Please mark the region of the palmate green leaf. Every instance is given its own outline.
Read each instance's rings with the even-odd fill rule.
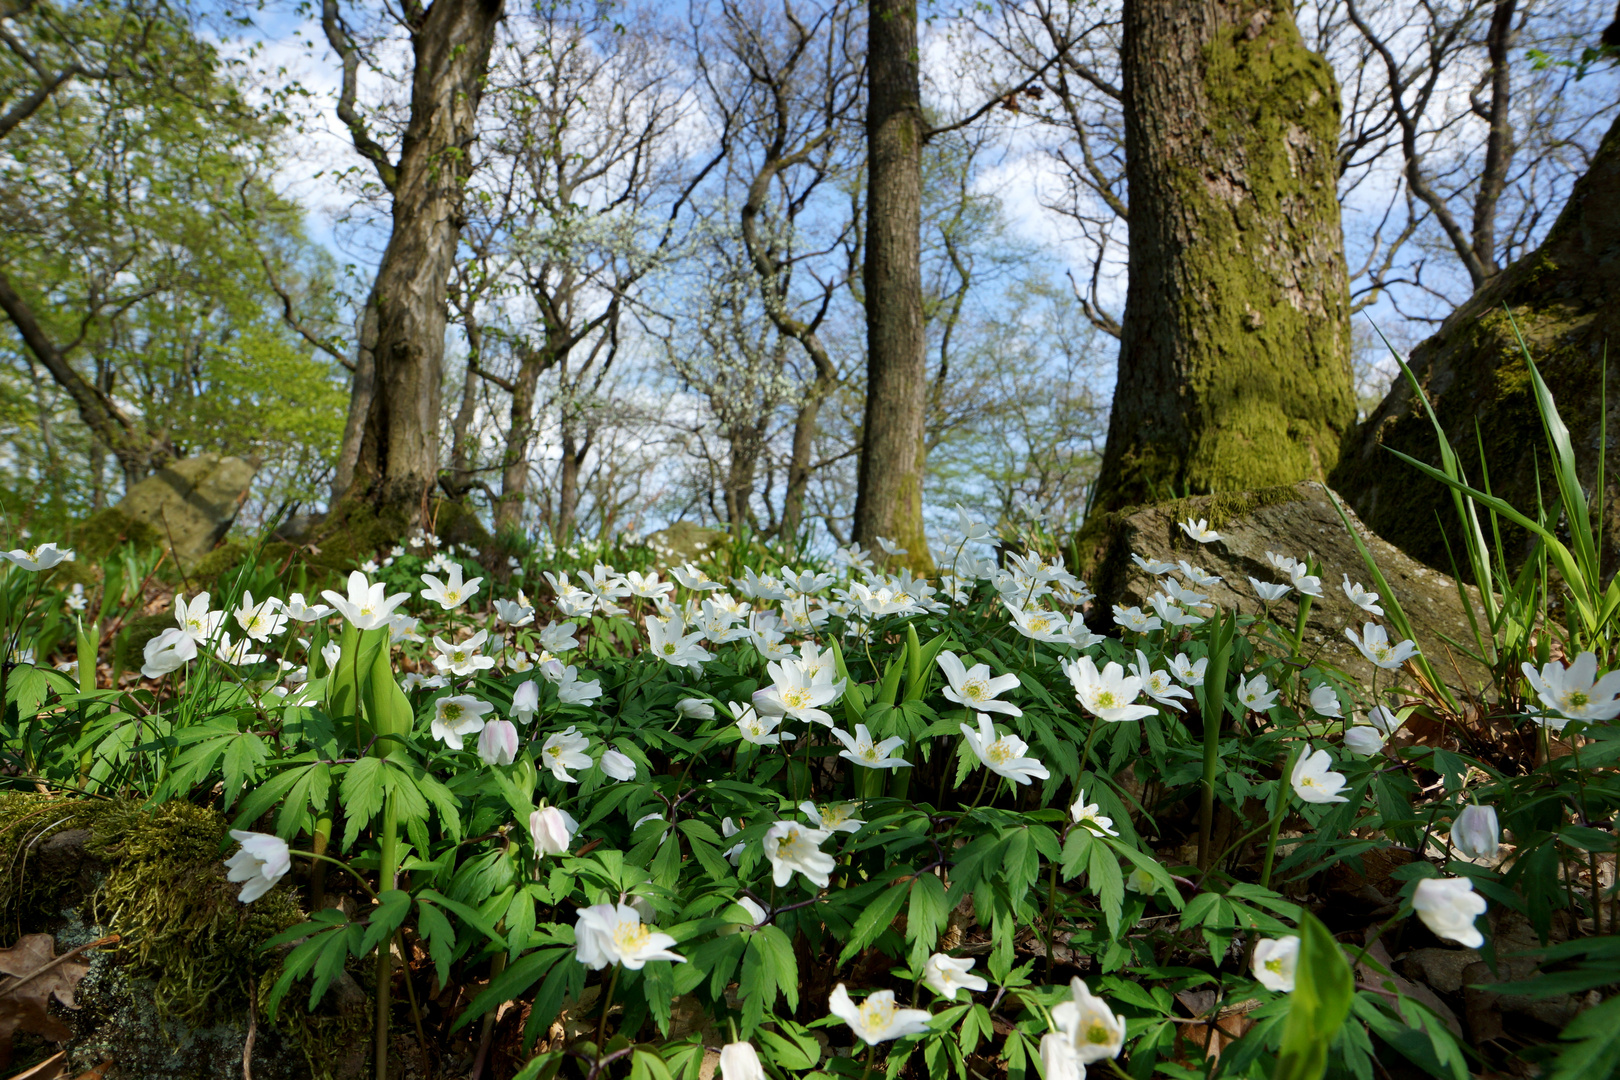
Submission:
[[[411,899],[409,893],[398,889],[381,891],[377,903],[369,913],[368,924],[359,946],[358,955],[367,955],[383,941],[391,937],[403,922],[410,909]]]
[[[841,966],[872,942],[892,923],[910,894],[910,886],[906,883],[897,883],[886,890],[875,899],[867,904],[855,922],[850,936],[839,956],[838,965]]]
[[[358,836],[360,831],[382,808],[387,792],[386,766],[382,758],[366,757],[348,765],[339,789],[339,800],[347,821],[342,845],[347,850]]]
[[[1110,934],[1117,937],[1119,933],[1121,915],[1124,898],[1124,885],[1119,863],[1111,848],[1102,843],[1093,843],[1090,848],[1090,855],[1088,863],[1088,887],[1098,897]]]
[[[912,945],[907,961],[914,967],[919,966],[933,949],[948,920],[949,914],[944,885],[938,877],[931,873],[924,873],[917,876],[911,884],[907,923],[907,939]]]
[[[1566,1027],[1559,1037],[1565,1045],[1552,1064],[1549,1080],[1590,1080],[1613,1077],[1620,1072],[1620,996],[1612,996],[1599,1005],[1580,1013]]]
[[[1354,979],[1343,952],[1328,930],[1312,915],[1305,913],[1300,922],[1301,943],[1289,1011],[1284,1022],[1278,1059],[1270,1080],[1321,1080],[1327,1068],[1328,1052],[1334,1038],[1350,1013],[1354,992]]]

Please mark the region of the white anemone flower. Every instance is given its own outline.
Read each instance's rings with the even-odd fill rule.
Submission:
[[[1308,574],[1308,565],[1302,562],[1296,564],[1289,573],[1293,587],[1302,594],[1315,598],[1322,598],[1321,577]]]
[[[1292,992],[1294,988],[1301,939],[1297,936],[1290,936],[1278,939],[1263,938],[1256,943],[1252,963],[1252,970],[1257,980],[1269,990],[1282,993]]]
[[[1309,702],[1311,710],[1324,717],[1337,718],[1342,717],[1342,706],[1339,698],[1333,687],[1325,682],[1313,688],[1309,695]]]
[[[459,677],[469,676],[481,670],[492,670],[496,660],[482,651],[487,639],[487,631],[482,630],[462,642],[454,644],[436,636],[431,640],[439,655],[433,658],[434,667],[441,672],[448,672]]]
[[[1538,671],[1527,661],[1522,666],[1523,673],[1542,705],[1558,715],[1536,717],[1537,722],[1559,732],[1570,719],[1590,722],[1610,720],[1620,716],[1620,671],[1610,672],[1599,678],[1595,653],[1581,652],[1567,669],[1560,661],[1551,661]]]
[[[859,806],[856,802],[850,801],[828,804],[819,808],[809,800],[798,804],[798,809],[808,817],[816,828],[830,833],[835,832],[856,833],[866,822],[856,816]]]
[[[1284,597],[1293,587],[1289,584],[1282,584],[1264,583],[1251,576],[1249,580],[1254,590],[1264,603],[1272,603]]]
[[[404,593],[385,596],[386,585],[380,582],[373,585],[362,572],[356,570],[350,573],[347,584],[347,597],[332,590],[324,590],[322,596],[348,621],[359,630],[370,630],[389,625],[394,609],[409,597]]]
[[[1454,820],[1449,835],[1450,843],[1454,851],[1468,859],[1492,858],[1497,854],[1500,844],[1500,828],[1496,812],[1493,807],[1472,803],[1460,811]]]
[[[795,734],[776,731],[782,721],[781,717],[761,716],[753,706],[731,702],[728,707],[737,719],[736,725],[744,741],[752,745],[761,746],[770,746],[779,745],[785,740],[792,740],[796,738]]]
[[[1346,731],[1344,737],[1344,746],[1357,753],[1368,756],[1379,753],[1384,747],[1387,737],[1372,725],[1360,722],[1356,722]]]
[[[1059,1003],[1052,1008],[1052,1018],[1057,1029],[1071,1040],[1076,1057],[1082,1066],[1118,1056],[1123,1047],[1126,1026],[1124,1017],[1114,1013],[1102,998],[1092,995],[1082,979],[1076,977],[1071,980],[1072,1001]]]
[[[1023,636],[1043,642],[1067,644],[1071,643],[1068,619],[1055,613],[1042,610],[1028,610],[1009,602],[1003,597],[1003,603],[1011,615],[1014,625]]]
[[[533,679],[524,681],[514,692],[510,715],[517,721],[526,725],[532,720],[539,706],[539,686]]]
[[[960,991],[983,992],[988,988],[988,981],[981,976],[970,973],[976,962],[973,958],[953,958],[941,953],[933,953],[925,963],[922,982],[937,994],[949,1000],[958,1000]]]
[[[256,604],[250,591],[244,591],[242,602],[234,613],[237,623],[248,637],[256,641],[265,642],[285,629],[288,619],[287,615],[279,609],[279,602],[275,597],[266,598]]]
[[[209,611],[210,595],[207,591],[198,594],[188,602],[183,594],[176,594],[173,607],[176,623],[200,644],[206,644],[219,630],[227,613],[223,611]]]
[[[515,627],[524,627],[533,621],[535,614],[535,609],[523,603],[497,598],[494,602],[494,609],[497,619],[506,624]]]
[[[1294,791],[1303,801],[1315,804],[1339,803],[1348,802],[1348,798],[1338,794],[1349,782],[1342,774],[1332,771],[1333,759],[1327,751],[1318,749],[1313,752],[1302,753],[1294,766],[1290,780]]]
[[[1189,687],[1203,686],[1208,663],[1208,657],[1201,657],[1195,661],[1189,660],[1185,653],[1179,653],[1170,661],[1170,669],[1177,679]]]
[[[432,574],[421,574],[421,580],[429,587],[420,591],[421,597],[437,603],[445,610],[452,610],[465,602],[479,590],[482,576],[463,582],[461,565],[456,562],[449,562],[445,581]]]
[[[53,542],[48,542],[31,549],[16,549],[0,552],[0,558],[10,562],[20,569],[30,572],[36,572],[54,567],[64,560],[73,562],[76,553],[71,549],[61,549]]]
[[[826,682],[817,675],[807,675],[804,670],[791,660],[769,663],[766,668],[773,680],[773,684],[753,694],[754,705],[763,713],[776,716],[789,716],[802,721],[819,723],[828,727],[833,727],[833,717],[820,707],[838,700],[845,688],[844,679],[833,683]]]
[[[309,604],[302,593],[294,592],[282,606],[282,610],[291,619],[302,622],[312,622],[324,619],[333,614],[334,608],[324,604]]]
[[[997,736],[989,715],[979,712],[977,730],[964,723],[958,727],[979,761],[994,773],[1019,785],[1028,785],[1035,779],[1047,779],[1051,774],[1038,759],[1026,756],[1027,744],[1015,734]]]
[[[636,779],[637,769],[634,760],[627,755],[615,749],[610,748],[605,750],[600,762],[600,769],[611,779],[622,782]]]
[[[1100,814],[1100,803],[1086,803],[1083,790],[1078,790],[1076,801],[1070,806],[1070,814],[1075,824],[1082,826],[1095,835],[1120,836],[1118,830],[1114,828],[1111,817]]]
[[[1488,905],[1485,899],[1474,892],[1472,882],[1466,878],[1427,878],[1419,881],[1412,897],[1412,907],[1423,922],[1436,936],[1456,941],[1468,948],[1480,948],[1484,943],[1484,938],[1476,924],[1477,917],[1485,913]]]
[[[1176,564],[1147,558],[1133,552],[1131,556],[1132,561],[1141,569],[1154,576],[1159,576],[1176,569]]]
[[[904,737],[896,736],[877,742],[864,724],[857,724],[854,735],[833,727],[832,733],[846,748],[838,756],[866,768],[890,768],[909,767],[910,763],[901,758],[889,756],[897,749],[906,743]]]
[[[543,807],[531,813],[529,820],[529,830],[537,853],[542,856],[566,853],[574,835],[578,832],[579,824],[571,815],[558,807]]]
[[[571,622],[558,623],[553,620],[539,633],[539,640],[542,650],[555,654],[565,652],[578,646],[578,640],[573,636],[578,624]]]
[[[817,888],[826,888],[836,863],[833,856],[820,850],[820,845],[832,835],[829,831],[808,827],[795,822],[779,821],[770,826],[762,841],[764,853],[772,868],[774,884],[778,887],[786,886],[794,873],[798,872]]]
[[[576,956],[580,963],[594,970],[600,970],[614,963],[628,970],[641,970],[649,960],[664,960],[679,963],[686,959],[668,949],[677,939],[644,924],[640,913],[631,905],[618,903],[595,905],[577,910],[576,935]]]
[[[241,850],[224,863],[229,869],[228,878],[230,882],[244,884],[237,897],[241,903],[251,903],[265,895],[291,869],[291,857],[287,843],[277,836],[255,832],[234,829],[228,834],[241,845]]]
[[[988,664],[979,664],[967,669],[956,655],[947,649],[938,655],[937,662],[946,677],[948,685],[942,692],[947,699],[981,712],[995,712],[1016,717],[1022,715],[1021,709],[1009,702],[996,700],[1000,694],[1020,686],[1019,676],[1010,673],[992,678]]]
[[[1145,693],[1156,702],[1183,712],[1185,708],[1177,699],[1191,700],[1193,696],[1191,692],[1173,682],[1169,673],[1163,670],[1153,670],[1143,650],[1137,649],[1136,660],[1131,666],[1132,674],[1141,681]]]
[[[519,743],[516,727],[510,722],[502,719],[495,719],[486,722],[479,734],[477,753],[482,762],[489,765],[510,765],[515,761]]]
[[[148,679],[158,679],[178,669],[197,656],[197,640],[180,627],[166,629],[146,643],[144,650],[144,663],[141,669],[142,676]]]
[[[1113,608],[1113,615],[1115,623],[1125,629],[1139,633],[1145,633],[1161,629],[1163,624],[1160,618],[1145,613],[1137,606],[1126,607],[1116,604]]]
[[[436,703],[435,717],[430,728],[432,736],[439,739],[452,749],[459,750],[464,748],[464,737],[482,732],[485,725],[483,715],[491,710],[491,705],[470,695],[440,697]]]
[[[756,1051],[750,1042],[733,1042],[722,1047],[719,1057],[720,1080],[767,1080],[767,1075]],[[753,903],[743,897],[738,903]]]
[[[1218,541],[1223,538],[1219,533],[1210,528],[1207,519],[1200,519],[1194,520],[1190,519],[1178,523],[1179,528],[1190,538],[1199,544],[1208,544]]]
[[[703,663],[712,659],[712,655],[700,645],[704,635],[700,632],[685,634],[686,625],[682,616],[676,615],[666,623],[654,616],[647,616],[644,621],[648,634],[648,650],[661,660],[674,666],[685,667],[695,671],[701,670]]]
[[[1191,564],[1185,560],[1180,560],[1178,565],[1183,575],[1195,585],[1201,588],[1210,588],[1224,580],[1221,576],[1209,574],[1200,567]]]
[[[897,1007],[892,989],[872,992],[858,1006],[850,997],[843,983],[838,983],[829,998],[829,1011],[847,1024],[858,1038],[869,1045],[926,1032],[932,1015],[926,1010]]]
[[[1402,666],[1406,660],[1417,652],[1416,644],[1410,640],[1403,640],[1394,646],[1390,644],[1387,633],[1382,626],[1369,622],[1364,625],[1362,634],[1358,637],[1353,628],[1346,628],[1345,634],[1366,659],[1382,669],[1393,670]]]
[[[572,769],[583,769],[591,767],[594,763],[593,759],[585,752],[589,744],[588,738],[578,732],[575,726],[571,725],[563,731],[550,735],[542,745],[540,760],[558,780],[568,783],[575,783],[577,779],[566,770]]]
[[[1365,590],[1360,582],[1352,583],[1349,577],[1346,573],[1343,577],[1342,589],[1351,603],[1371,615],[1381,616],[1385,614],[1384,610],[1379,604],[1380,594]]]
[[[1142,689],[1141,680],[1134,676],[1127,676],[1122,666],[1110,660],[1100,672],[1089,656],[1081,656],[1077,662],[1063,664],[1063,668],[1075,689],[1077,700],[1091,714],[1109,722],[1122,722],[1141,719],[1155,714],[1157,710],[1154,706],[1134,704]]]
[[[1270,688],[1267,677],[1261,672],[1251,680],[1241,675],[1237,691],[1238,700],[1250,711],[1265,712],[1275,706],[1278,691]]]

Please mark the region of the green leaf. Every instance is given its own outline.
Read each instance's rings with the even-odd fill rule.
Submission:
[[[1560,1039],[1565,1045],[1553,1063],[1549,1080],[1588,1080],[1611,1077],[1620,1072],[1620,996],[1612,996],[1599,1005],[1578,1014],[1561,1033]]]
[[[391,937],[403,922],[411,907],[411,896],[403,890],[393,889],[379,893],[379,902],[370,913],[369,924],[361,941],[358,955],[365,956],[385,940]]]
[[[386,766],[381,758],[366,757],[348,766],[339,790],[339,798],[345,812],[346,822],[343,844],[345,849],[351,846],[361,830],[382,808],[387,789]]]
[[[1279,1056],[1270,1080],[1321,1080],[1327,1068],[1329,1047],[1349,1014],[1354,993],[1354,984],[1350,967],[1339,946],[1325,926],[1310,913],[1303,913],[1300,925],[1301,943],[1289,1011],[1284,1022]]]
[[[910,893],[909,884],[896,884],[885,891],[864,909],[852,928],[851,936],[841,953],[837,964],[841,966],[858,953],[890,926]]]

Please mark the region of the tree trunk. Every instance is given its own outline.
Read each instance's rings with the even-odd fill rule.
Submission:
[[[535,432],[534,410],[539,378],[566,357],[572,344],[566,334],[548,328],[546,348],[525,351],[516,379],[512,383],[509,431],[502,473],[502,494],[495,513],[497,531],[521,528],[530,481],[529,447]]]
[[[835,373],[820,371],[809,389],[796,417],[783,506],[780,535],[791,551],[795,548],[799,531],[802,526],[804,508],[809,480],[813,470],[812,458],[820,408],[837,383]]]
[[[1606,425],[1602,405],[1606,355],[1608,395],[1607,438],[1620,428],[1620,310],[1614,299],[1620,292],[1620,200],[1620,120],[1615,121],[1542,244],[1493,277],[1412,352],[1408,362],[1475,487],[1488,478],[1491,492],[1528,514],[1557,497],[1550,459],[1514,323],[1552,392],[1575,449],[1580,478],[1588,491],[1595,490]],[[1358,431],[1331,480],[1371,529],[1412,555],[1448,572],[1465,558],[1462,538],[1444,488],[1393,458],[1384,448],[1396,449],[1438,467],[1440,463],[1435,430],[1407,381],[1399,377],[1385,399]],[[1602,492],[1601,543],[1605,572],[1612,574],[1620,559],[1620,487],[1611,451]],[[1502,522],[1508,564],[1520,564],[1529,551],[1528,535]]]
[[[477,392],[481,336],[475,316],[469,311],[464,318],[464,328],[468,339],[469,353],[461,391],[461,399],[451,427],[451,457],[447,487],[452,498],[462,499],[473,485],[473,467],[469,433],[476,411]]]
[[[853,536],[866,545],[882,534],[910,550],[912,563],[923,567],[928,561],[922,518],[922,480],[925,397],[925,340],[920,263],[921,153],[925,127],[920,103],[916,0],[871,0],[868,27],[868,108],[866,122],[868,181],[864,282],[868,377]]]
[[[420,502],[436,481],[444,341],[447,322],[446,292],[459,238],[462,190],[468,171],[468,155],[495,30],[502,11],[502,0],[433,0],[413,34],[414,64],[410,117],[393,174],[392,230],[374,285],[377,325],[374,390],[365,415],[350,491],[364,491],[378,503],[405,507]]]
[[[1118,380],[1095,506],[1106,511],[1183,494],[1246,489],[1326,477],[1356,419],[1350,357],[1349,301],[1335,180],[1340,96],[1328,62],[1305,48],[1285,0],[1126,0],[1123,15],[1123,87],[1130,211],[1127,303],[1122,326]]]
[[[377,311],[374,293],[367,297],[360,319],[354,372],[351,377],[351,400],[334,472],[331,500],[333,506],[347,493],[353,482],[365,420],[370,410],[375,380],[375,348],[377,337]]]
[[[579,472],[585,453],[579,447],[574,433],[565,423],[561,436],[561,461],[559,471],[558,500],[555,531],[552,539],[560,547],[567,544],[574,529],[578,502]]]

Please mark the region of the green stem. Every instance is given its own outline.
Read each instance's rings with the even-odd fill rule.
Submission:
[[[376,1080],[388,1080],[387,1057],[389,1031],[392,951],[388,941],[379,944],[376,969],[375,1072]],[[379,853],[379,883],[385,890],[393,888],[398,862],[398,846],[397,842],[398,810],[396,794],[390,793],[384,804]]]
[[[1208,869],[1212,843],[1216,778],[1219,768],[1219,747],[1221,730],[1224,718],[1226,678],[1232,637],[1235,627],[1235,616],[1231,621],[1221,618],[1212,619],[1209,663],[1204,684],[1203,734],[1204,754],[1199,820],[1198,858],[1201,869]]]
[[[599,1063],[602,1056],[605,1042],[609,1011],[611,1006],[619,972],[619,965],[615,964],[612,971],[603,999],[597,1034],[596,1054]]]
[[[1049,895],[1046,915],[1047,931],[1046,971],[1048,979],[1051,979],[1055,961],[1055,944],[1056,924],[1055,917],[1057,890],[1058,861],[1054,860],[1050,862]]]
[[[1267,845],[1260,882],[1261,888],[1269,888],[1273,866],[1274,857],[1282,822],[1286,815],[1290,800],[1291,775],[1300,750],[1296,748],[1291,750],[1280,778],[1276,804],[1270,825]]]

